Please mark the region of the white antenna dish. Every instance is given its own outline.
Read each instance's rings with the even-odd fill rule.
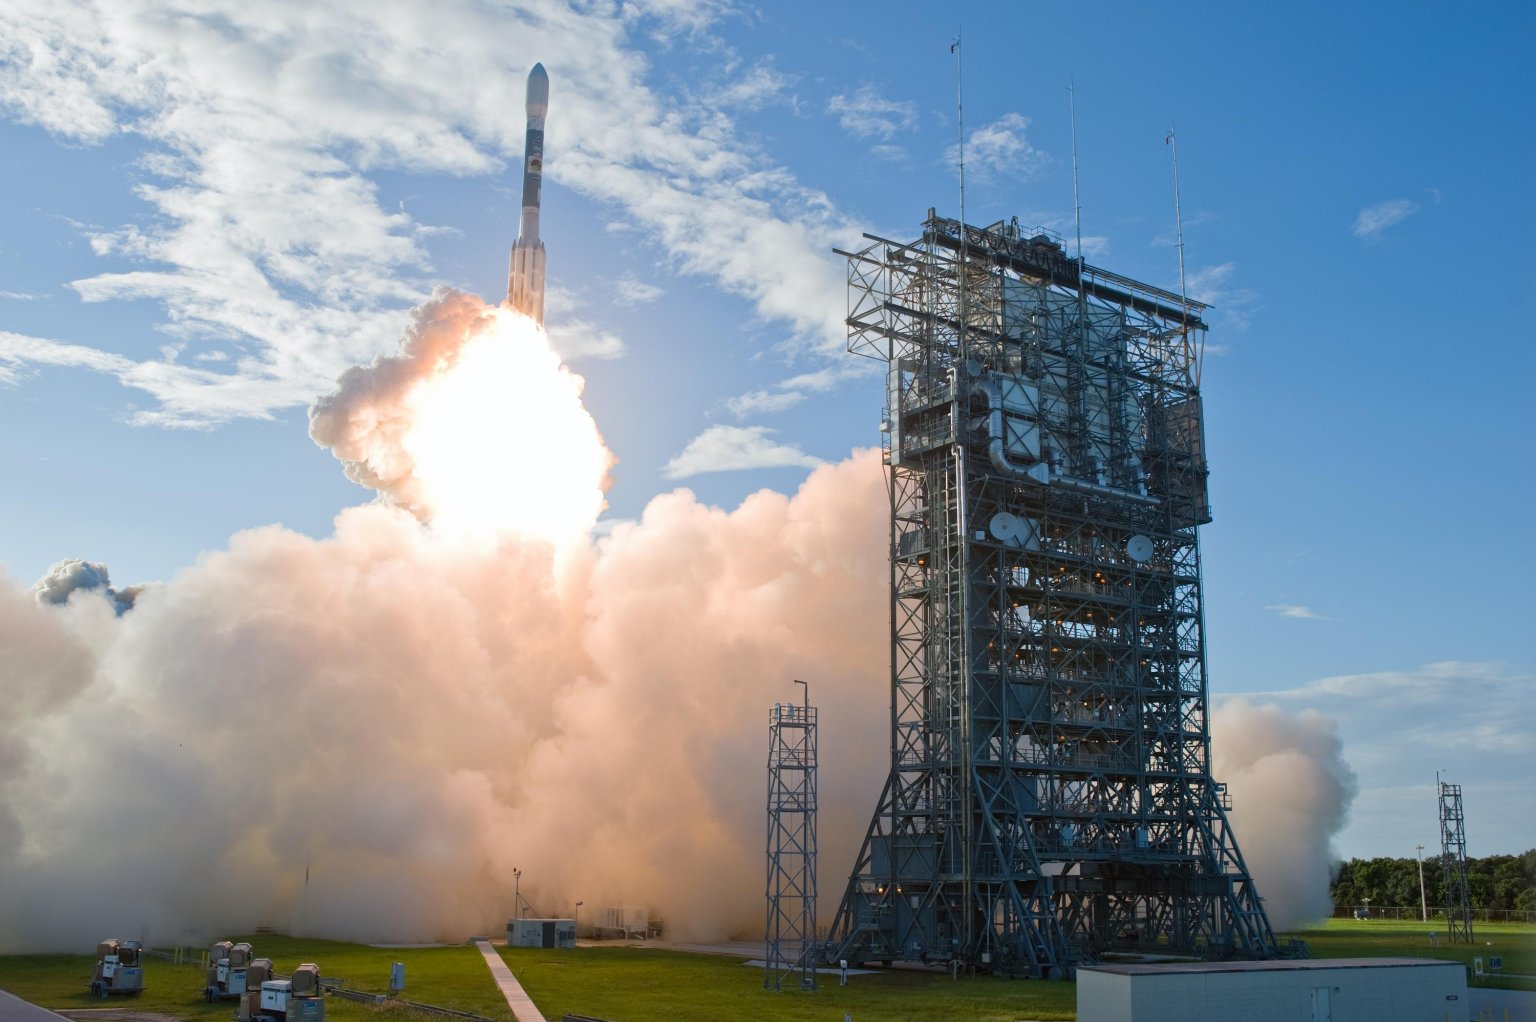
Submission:
[[[1143,563],[1150,559],[1154,552],[1154,545],[1151,539],[1144,535],[1137,534],[1132,536],[1127,540],[1125,549],[1128,556],[1137,563]]]

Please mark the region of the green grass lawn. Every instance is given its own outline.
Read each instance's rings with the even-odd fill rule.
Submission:
[[[1074,984],[973,977],[954,982],[941,974],[902,970],[852,977],[847,987],[838,986],[836,976],[821,976],[818,992],[764,992],[762,972],[732,957],[613,945],[565,951],[498,949],[536,1004],[551,1021],[568,1012],[623,1022],[746,1022],[750,1020],[840,1022],[846,1013],[856,1022],[919,1020],[942,1022],[1013,1022],[1017,1020],[1067,1020],[1075,1018]],[[385,993],[392,961],[406,963],[406,999],[513,1022],[476,947],[397,949],[260,934],[246,936],[258,956],[272,958],[280,977],[307,960],[318,964],[323,976],[340,978],[349,989]],[[93,962],[91,955],[26,955],[0,957],[0,987],[44,1007],[62,1011],[105,1007],[161,1013],[189,1022],[223,1022],[232,1016],[234,1002],[204,1003],[202,969],[150,959],[145,960],[145,992],[135,998],[95,999],[86,991]],[[1506,974],[1536,975],[1536,925],[1477,924],[1477,945],[1429,945],[1428,927],[1410,922],[1331,920],[1291,935],[1305,938],[1314,957],[1434,957],[1470,963],[1473,956],[1502,956]],[[431,1018],[398,1006],[383,1009],[331,997],[327,1003],[328,1022],[389,1022]],[[1536,991],[1536,981],[1504,978],[1488,985]]]
[[[1536,925],[1509,923],[1473,923],[1474,944],[1447,944],[1444,926],[1411,921],[1330,919],[1315,928],[1290,934],[1306,940],[1313,958],[1352,957],[1411,957],[1455,960],[1470,966],[1474,956],[1482,956],[1486,967],[1490,956],[1497,955],[1503,959],[1504,978],[1488,977],[1482,985],[1507,989],[1536,990],[1536,980],[1515,978],[1536,976]],[[1439,938],[1438,947],[1430,943],[1429,934],[1432,928]]]
[[[512,1022],[512,1014],[492,982],[480,951],[472,946],[411,949],[388,949],[347,943],[257,934],[229,937],[233,941],[250,941],[256,957],[271,958],[277,978],[284,978],[303,962],[316,962],[323,976],[341,978],[348,989],[386,993],[392,961],[406,964],[406,999],[475,1013],[503,1022]],[[196,966],[175,964],[144,956],[144,990],[140,995],[115,997],[106,1001],[91,997],[87,989],[94,961],[93,955],[0,955],[0,987],[26,1000],[60,1011],[108,1007],[166,1014],[191,1022],[231,1019],[236,1001],[228,1000],[209,1004],[202,998],[206,971]],[[383,1009],[335,997],[327,999],[327,1018],[336,1022],[358,1022],[379,1017],[381,1011],[390,1017],[426,1017],[400,1008]]]
[[[855,1021],[1014,1022],[1019,1019],[1068,1020],[1075,1018],[1075,988],[1073,984],[976,977],[953,981],[945,975],[904,970],[883,971],[876,975],[850,977],[849,985],[841,988],[835,975],[818,976],[818,992],[765,992],[762,969],[745,966],[738,958],[627,947],[581,947],[576,953],[515,948],[499,950],[523,987],[548,1018],[557,1019],[566,1012],[625,1022],[739,1022],[790,1020],[841,1021],[846,1013]]]

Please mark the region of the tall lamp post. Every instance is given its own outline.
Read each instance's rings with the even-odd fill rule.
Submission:
[[[1425,890],[1422,853],[1425,846],[1419,844],[1415,846],[1418,854],[1418,864],[1419,882],[1421,897],[1421,913],[1423,922],[1427,922],[1427,902]]]
[[[585,903],[579,900],[575,902],[573,916],[573,929],[576,935],[579,936],[579,909]]]
[[[514,877],[515,897],[514,895],[515,904],[514,919],[521,919],[522,908],[522,904],[520,896],[520,879],[522,872],[518,867],[513,868]]]

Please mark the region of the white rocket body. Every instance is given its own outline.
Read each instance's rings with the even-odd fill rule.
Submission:
[[[544,122],[548,109],[549,80],[541,63],[536,63],[530,73],[527,84],[526,101],[527,122],[522,207],[518,237],[511,250],[507,302],[542,326],[544,317],[545,269],[545,246],[539,238]]]

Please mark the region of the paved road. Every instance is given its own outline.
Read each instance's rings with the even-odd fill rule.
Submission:
[[[27,1002],[5,991],[0,991],[0,1022],[69,1022],[60,1015]]]

